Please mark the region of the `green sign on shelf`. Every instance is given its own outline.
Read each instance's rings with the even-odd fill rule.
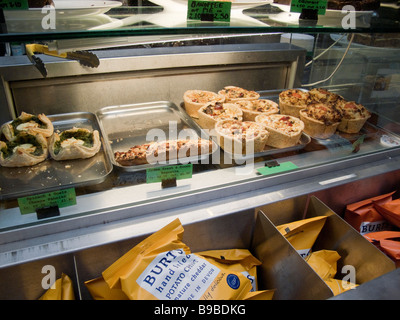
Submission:
[[[280,164],[275,166],[270,167],[266,167],[258,168],[257,170],[260,174],[264,175],[268,175],[283,172],[299,168],[296,165],[291,162],[284,162]]]
[[[18,203],[20,210],[21,214],[25,214],[32,213],[39,209],[56,206],[60,208],[70,206],[76,204],[76,196],[74,188],[70,188],[52,192],[34,195],[21,198],[18,198]]]
[[[177,165],[173,165],[162,167],[158,167],[146,169],[146,182],[149,183],[161,182],[164,180],[174,179],[178,180],[183,179],[187,179],[192,177],[193,168],[193,164],[189,163],[190,164]]]
[[[215,21],[230,22],[231,6],[231,2],[215,1],[207,1],[189,0],[188,3],[187,20]]]
[[[302,12],[302,9],[310,9],[317,10],[319,16],[320,15],[325,15],[327,4],[327,0],[292,0],[291,2],[290,11],[293,12]]]
[[[4,10],[26,10],[29,8],[28,4],[28,0],[0,0],[0,8]]]

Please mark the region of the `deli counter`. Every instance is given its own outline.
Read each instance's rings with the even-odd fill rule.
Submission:
[[[81,7],[55,0],[55,29],[43,28],[43,13],[30,9],[24,11],[4,10],[4,29],[0,36],[4,51],[0,59],[0,71],[2,83],[0,121],[4,128],[25,113],[32,115],[45,114],[56,134],[76,127],[99,132],[99,150],[87,157],[57,160],[53,153],[34,165],[0,165],[0,257],[1,299],[39,299],[44,293],[43,281],[50,266],[58,278],[66,274],[71,278],[75,299],[94,299],[86,283],[100,276],[107,267],[145,239],[178,218],[185,230],[183,240],[193,253],[210,250],[247,249],[261,262],[257,269],[258,289],[274,290],[273,300],[312,299],[400,299],[400,273],[395,260],[372,243],[346,219],[347,205],[388,194],[394,202],[400,197],[400,108],[399,103],[400,45],[399,8],[396,2],[381,2],[377,9],[356,11],[353,28],[344,29],[342,12],[330,8],[316,19],[302,19],[285,4],[268,1],[232,1],[230,22],[191,20],[187,18],[187,2],[182,0],[148,1],[105,1]],[[184,94],[194,90],[223,94],[230,86],[255,93],[257,98],[281,109],[275,113],[290,118],[283,110],[282,94],[293,90],[310,95],[317,89],[368,110],[368,118],[354,133],[335,128],[328,136],[318,136],[306,124],[294,144],[276,147],[265,143],[259,151],[238,153],[224,145],[229,138],[220,138],[217,125],[205,126],[200,111],[191,112]],[[324,215],[326,222],[312,250],[334,250],[339,253],[338,272],[347,266],[355,267],[357,287],[337,295],[277,229],[279,224]],[[204,154],[161,162],[125,163],[118,161],[118,154],[153,141],[201,138],[209,142],[211,147]],[[261,116],[249,120],[240,110],[240,122],[256,123]],[[1,139],[6,146],[7,135],[3,129]],[[389,227],[395,232],[400,227],[392,222]]]

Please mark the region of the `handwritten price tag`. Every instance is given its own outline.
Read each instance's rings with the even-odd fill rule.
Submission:
[[[325,15],[327,4],[327,0],[292,0],[291,3],[290,11],[293,12],[302,12],[302,9],[310,9],[317,10],[319,16],[320,15]]]
[[[229,22],[230,20],[231,6],[231,2],[213,1],[207,1],[189,0],[188,4],[187,19],[190,20],[213,21],[218,21]]]
[[[29,8],[28,4],[28,0],[0,0],[0,9],[7,10],[26,10]]]
[[[189,164],[169,166],[152,168],[146,169],[146,182],[149,183],[162,182],[162,180],[174,179],[178,180],[192,178],[193,164],[189,163]]]
[[[76,204],[76,196],[74,187],[67,189],[46,193],[35,195],[17,199],[21,214],[33,213],[38,209],[47,207],[56,206],[60,208],[70,206]]]

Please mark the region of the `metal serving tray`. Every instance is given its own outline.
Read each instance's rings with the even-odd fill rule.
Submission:
[[[176,159],[155,164],[148,164],[128,166],[123,166],[115,161],[114,154],[117,151],[127,151],[130,147],[147,143],[154,141],[161,141],[167,139],[192,138],[192,139],[201,137],[208,138],[202,134],[201,130],[197,125],[186,113],[182,108],[169,101],[158,101],[154,102],[105,107],[96,112],[102,132],[104,137],[106,149],[114,166],[124,171],[138,171],[150,168],[190,162],[195,163],[208,163],[210,154],[201,155],[194,157],[189,157],[182,159]],[[216,145],[213,141],[213,150],[217,149]]]
[[[102,182],[111,171],[113,167],[109,158],[104,149],[104,144],[102,143],[102,147],[96,155],[87,159],[83,159],[56,161],[50,158],[33,166],[16,168],[0,167],[0,200],[13,198],[54,191],[71,187],[75,187],[91,185]],[[76,127],[99,131],[101,140],[103,143],[103,139],[96,116],[92,113],[86,112],[69,113],[52,115],[47,116],[52,121],[55,131],[62,131]]]

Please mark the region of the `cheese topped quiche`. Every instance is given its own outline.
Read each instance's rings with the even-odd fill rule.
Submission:
[[[217,92],[217,93],[225,97],[225,101],[228,102],[234,102],[244,100],[255,100],[260,98],[260,94],[254,91],[235,86],[227,86],[223,89]]]
[[[243,106],[242,107],[243,112],[245,121],[255,121],[256,116],[260,115],[261,114],[274,114],[279,113],[279,109],[278,104],[271,100],[265,99],[259,99],[255,100],[252,100],[251,103],[247,104]]]
[[[211,91],[201,90],[187,90],[184,94],[183,99],[186,112],[192,117],[197,118],[198,116],[197,111],[205,104],[212,101],[221,102],[225,102],[225,97],[216,93]]]
[[[341,96],[328,90],[321,88],[313,88],[313,89],[309,91],[309,96],[311,101],[323,103],[328,104],[332,104],[334,105],[339,102],[345,99]]]
[[[226,119],[243,120],[243,112],[241,108],[237,105],[232,103],[212,102],[206,104],[198,110],[198,122],[201,127],[205,129],[213,129],[217,121]]]
[[[222,149],[228,152],[236,154],[248,154],[260,152],[265,148],[269,133],[262,124],[250,121],[226,120],[221,120],[216,123],[215,129],[217,138]]]
[[[305,127],[304,132],[315,138],[319,138],[324,139],[328,138],[334,134],[342,118],[341,113],[335,106],[321,103],[311,103],[304,109],[300,110],[300,118],[304,123]]]
[[[343,100],[342,102],[337,104],[339,110],[340,109],[342,114],[342,118],[338,128],[339,131],[347,133],[358,133],[364,125],[367,120],[371,117],[370,113],[364,106],[353,101],[347,101]]]
[[[289,89],[284,91],[279,94],[279,104],[280,112],[283,114],[298,117],[300,116],[300,110],[305,108],[309,101],[309,92],[297,89]]]
[[[301,136],[302,132],[304,128],[304,123],[298,118],[288,115],[275,114],[271,115],[260,115],[256,117],[256,122],[262,123],[265,126],[269,133],[269,137],[266,144],[269,146],[277,148],[284,148],[293,146],[297,144]]]

